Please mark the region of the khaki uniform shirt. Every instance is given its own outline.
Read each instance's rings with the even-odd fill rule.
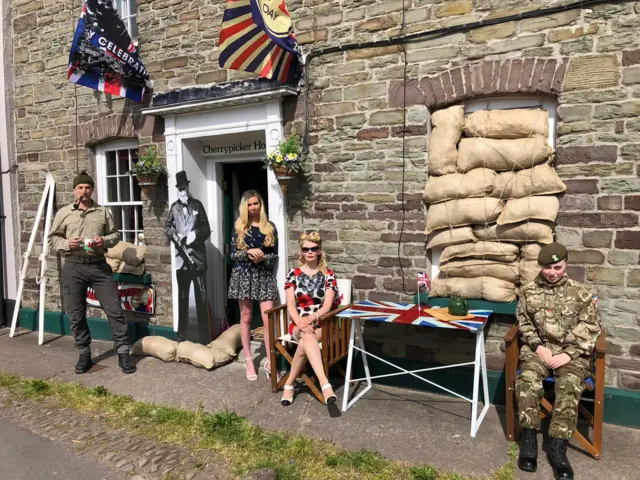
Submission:
[[[534,351],[540,345],[549,348],[554,355],[566,353],[573,359],[591,354],[595,346],[595,342],[601,331],[599,312],[593,295],[582,283],[569,279],[566,275],[553,285],[540,274],[534,281],[521,288],[517,311],[518,326],[525,344],[522,348]]]
[[[50,250],[54,252],[61,252],[66,256],[72,255],[79,256],[99,256],[104,254],[104,250],[112,247],[120,241],[120,235],[116,228],[111,214],[108,209],[95,203],[88,210],[74,209],[72,205],[66,206],[57,211],[51,229],[48,242]],[[69,239],[76,237],[83,239],[94,239],[99,236],[103,237],[104,243],[102,248],[94,247],[94,254],[89,254],[82,248],[70,250],[69,245]]]

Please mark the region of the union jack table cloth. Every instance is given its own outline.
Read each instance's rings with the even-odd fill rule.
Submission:
[[[406,324],[428,327],[455,329],[474,332],[484,328],[488,319],[492,312],[487,310],[469,310],[469,314],[475,317],[471,319],[450,321],[444,321],[431,317],[425,312],[426,306],[411,304],[382,301],[363,300],[338,314],[339,317],[387,323]]]
[[[475,436],[489,408],[488,382],[483,330],[492,311],[488,310],[470,310],[471,319],[448,321],[443,321],[430,316],[426,312],[427,305],[420,305],[392,302],[363,300],[338,313],[338,317],[351,320],[353,324],[350,335],[342,408],[345,412],[370,390],[374,379],[399,375],[408,375],[438,388],[471,404],[471,438]],[[475,337],[475,350],[474,361],[409,370],[367,351],[364,343],[361,322],[355,320],[364,320],[401,325],[413,325],[427,327],[452,329],[473,333]],[[430,371],[473,366],[473,391],[472,398],[468,398],[418,374],[422,374]],[[372,377],[368,362],[368,356],[396,369],[398,371]],[[352,379],[354,353],[361,353],[365,377]],[[366,386],[350,399],[351,384],[366,381]],[[479,413],[479,402],[480,392],[484,399],[484,405]]]

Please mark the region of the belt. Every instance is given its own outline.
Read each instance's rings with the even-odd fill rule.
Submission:
[[[105,258],[103,255],[97,256],[85,256],[69,255],[65,257],[65,260],[75,263],[88,264],[98,263],[105,260]]]

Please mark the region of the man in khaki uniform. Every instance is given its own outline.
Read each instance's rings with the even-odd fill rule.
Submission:
[[[75,203],[62,208],[56,213],[49,237],[49,246],[52,251],[61,252],[65,259],[62,272],[62,292],[76,347],[79,351],[79,360],[75,367],[75,372],[82,375],[92,367],[90,343],[91,338],[86,318],[86,302],[87,288],[91,286],[108,318],[112,331],[114,345],[119,357],[119,364],[124,373],[133,373],[137,369],[130,361],[127,327],[120,301],[120,297],[111,270],[104,257],[104,251],[118,243],[120,239],[110,212],[106,208],[96,204],[91,198],[94,190],[94,181],[86,172],[82,172],[73,180]]]
[[[568,444],[576,428],[578,404],[584,388],[584,382],[591,374],[590,357],[601,330],[596,302],[591,292],[582,284],[567,277],[567,250],[563,245],[555,243],[543,247],[537,260],[542,269],[534,281],[521,288],[517,311],[518,323],[523,342],[520,355],[520,373],[516,380],[516,395],[518,403],[519,419],[522,429],[518,465],[521,470],[532,472],[536,471],[538,450],[537,431],[540,425],[540,402],[544,392],[542,382],[553,372],[555,379],[555,403],[549,430],[550,443],[549,458],[556,479],[573,480],[573,472],[566,455]]]

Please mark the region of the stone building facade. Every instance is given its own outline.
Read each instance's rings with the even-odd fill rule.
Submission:
[[[338,0],[288,0],[297,38],[305,52],[438,30],[406,44],[347,48],[343,51],[311,57],[308,73],[310,166],[303,179],[293,184],[284,203],[289,256],[293,259],[299,232],[315,228],[323,232],[331,265],[338,274],[352,279],[355,297],[383,300],[411,300],[417,272],[430,268],[430,252],[425,251],[425,212],[421,196],[427,177],[429,118],[440,107],[492,98],[509,102],[543,100],[555,104],[557,170],[567,186],[556,228],[557,239],[570,247],[571,276],[591,285],[598,295],[609,346],[607,382],[612,387],[640,390],[640,174],[638,158],[640,146],[640,2],[603,2],[588,9],[572,9],[517,20],[515,14],[572,4],[565,0]],[[239,90],[252,82],[253,75],[219,69],[217,43],[225,4],[220,0],[138,0],[139,51],[154,83],[154,100],[143,107],[68,83],[66,77],[68,54],[81,5],[79,1],[12,0],[14,95],[18,201],[22,249],[27,241],[41,192],[40,170],[49,169],[56,175],[59,205],[71,201],[71,180],[79,165],[95,171],[97,149],[110,140],[133,139],[141,149],[155,143],[163,156],[172,127],[160,111],[144,116],[142,110],[160,106],[159,99],[186,98],[231,82]],[[160,187],[152,198],[143,199],[144,234],[148,245],[147,267],[158,290],[156,323],[171,324],[172,314],[171,252],[161,229],[167,212],[167,188]],[[419,360],[442,359],[461,352],[474,347],[453,334],[440,337],[408,327],[402,331],[382,327],[365,329],[365,337],[371,348],[386,355]],[[286,95],[281,101],[283,132],[304,133],[304,87],[298,95]],[[490,329],[487,345],[490,368],[502,369],[501,338],[508,325],[496,323]],[[51,261],[48,308],[61,310],[57,264]],[[26,284],[25,305],[35,306],[38,288],[31,279]],[[483,28],[465,28],[478,20],[507,19]]]

